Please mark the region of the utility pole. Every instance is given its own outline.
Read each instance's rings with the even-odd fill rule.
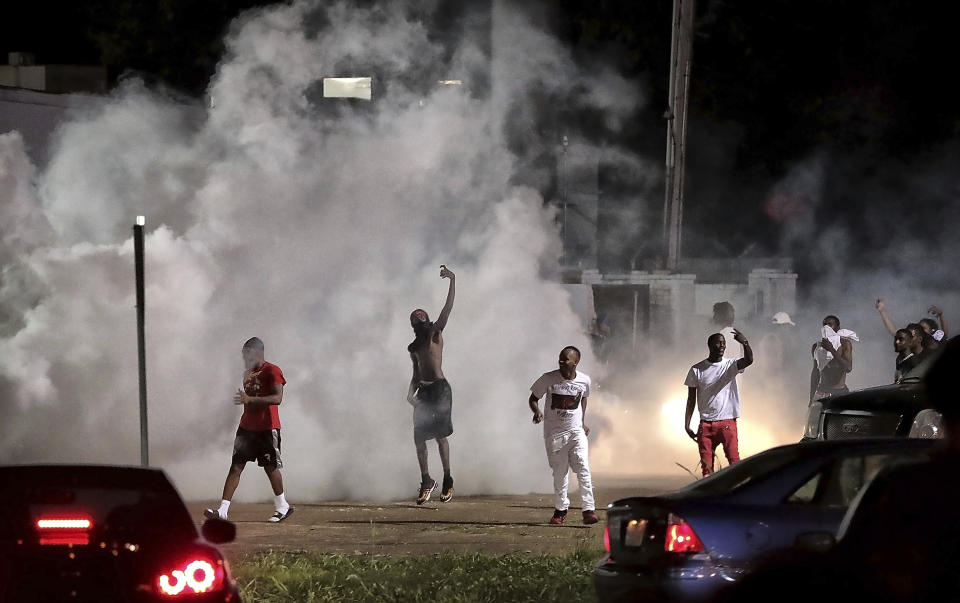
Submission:
[[[566,175],[567,161],[567,152],[569,143],[568,137],[565,133],[561,138],[562,151],[559,159],[558,180],[562,211],[562,225],[561,229],[562,245],[562,263],[565,268],[570,260],[568,253],[568,226],[567,215],[568,205]]]
[[[145,216],[137,216],[136,223],[133,228],[134,236],[137,330],[139,378],[141,463],[144,467],[149,466],[149,457],[147,411],[146,365],[145,346],[145,297],[144,274],[144,241],[143,232],[145,221]]]
[[[669,106],[664,116],[667,121],[667,132],[663,234],[665,269],[675,272],[678,268],[681,246],[688,100],[692,58],[692,43],[695,0],[674,0],[673,10],[669,96]]]

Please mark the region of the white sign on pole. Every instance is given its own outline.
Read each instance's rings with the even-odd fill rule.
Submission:
[[[371,100],[372,83],[372,77],[354,77],[350,78],[336,77],[323,79],[323,96],[326,98],[357,98],[367,100]]]

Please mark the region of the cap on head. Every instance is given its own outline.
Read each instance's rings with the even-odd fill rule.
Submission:
[[[427,312],[422,309],[417,309],[412,312],[410,316],[410,320],[411,324],[414,324],[422,322],[428,322],[429,318]]]
[[[791,325],[796,326],[787,312],[778,312],[773,315],[772,320],[772,324],[787,324]]]
[[[253,349],[263,351],[264,347],[263,341],[256,337],[252,337],[246,341],[243,345],[243,349]]]

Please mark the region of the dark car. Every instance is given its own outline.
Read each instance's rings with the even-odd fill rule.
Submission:
[[[0,466],[0,601],[35,602],[71,601],[104,603],[109,602],[185,601],[195,603],[240,601],[239,592],[224,557],[217,549],[201,539],[183,501],[163,471],[148,468],[77,465]],[[201,529],[207,542],[226,543],[235,538],[235,525],[221,520],[208,520]]]
[[[859,390],[818,400],[810,404],[807,425],[802,439],[839,440],[865,438],[902,437],[941,438],[943,432],[939,413],[933,409],[927,397],[923,384],[917,379],[889,385]]]
[[[910,437],[936,439],[944,437],[940,413],[933,409],[927,397],[922,380],[940,353],[936,350],[926,353],[923,360],[907,373],[898,383],[864,389],[818,399],[809,405],[807,423],[802,440],[835,440],[865,438]]]
[[[608,506],[604,540],[608,555],[593,569],[594,586],[601,601],[634,600],[645,598],[672,600],[707,600],[745,575],[765,559],[792,548],[799,535],[814,532],[835,532],[856,493],[877,471],[889,464],[928,456],[937,442],[920,438],[802,443],[774,448],[745,459],[673,493],[658,496],[620,499]]]

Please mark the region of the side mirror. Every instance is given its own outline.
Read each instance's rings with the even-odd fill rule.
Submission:
[[[236,525],[229,521],[221,519],[207,519],[203,524],[201,530],[204,539],[214,544],[222,544],[234,541],[236,534]]]
[[[833,549],[837,542],[834,534],[827,532],[808,532],[799,534],[796,538],[794,545],[796,549],[808,553],[815,553],[820,554],[825,553]]]

